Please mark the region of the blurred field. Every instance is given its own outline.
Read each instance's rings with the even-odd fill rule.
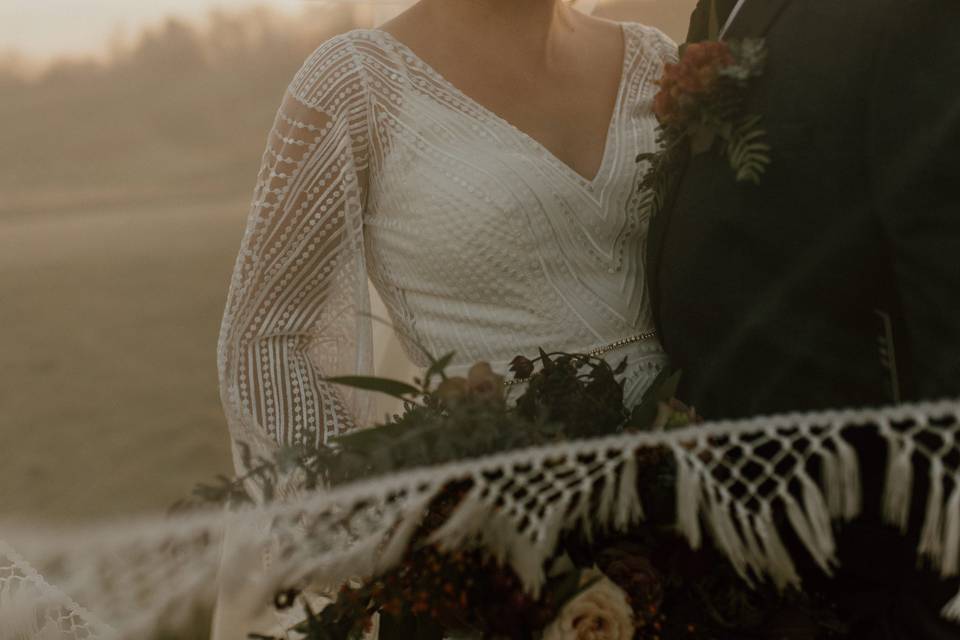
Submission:
[[[0,220],[0,288],[4,293],[0,313],[4,364],[0,388],[3,424],[0,430],[0,484],[4,512],[56,519],[88,518],[164,507],[185,494],[194,482],[228,470],[227,437],[216,391],[215,344],[227,283],[242,228],[245,202],[217,205],[169,205]]]
[[[9,67],[0,77],[0,209],[0,352],[3,366],[0,381],[0,519],[70,521],[165,509],[200,481],[231,470],[227,433],[218,398],[215,354],[219,322],[263,144],[285,84],[308,52],[333,32],[352,27],[351,11],[313,11],[300,22],[276,13],[260,10],[232,14],[214,13],[202,28],[173,19],[144,33],[135,44],[115,52],[109,64],[78,61],[59,62],[37,79],[23,80]]]
[[[263,143],[285,84],[308,53],[330,35],[360,25],[354,8],[310,9],[295,18],[264,10],[213,14],[203,26],[172,20],[151,29],[130,45],[117,46],[108,64],[77,60],[60,62],[38,77],[25,78],[14,57],[0,61],[0,237],[0,518],[71,521],[164,509],[199,482],[231,469],[226,431],[217,393],[215,349],[220,318]],[[641,20],[682,38],[693,0],[624,1],[607,4],[600,13],[614,18]]]

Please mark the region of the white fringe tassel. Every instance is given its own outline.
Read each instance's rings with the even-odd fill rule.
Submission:
[[[898,527],[902,533],[906,532],[910,508],[913,480],[913,467],[911,459],[914,451],[913,440],[903,439],[894,434],[887,434],[886,438],[888,445],[888,460],[885,484],[884,515],[888,522]]]
[[[945,605],[941,611],[942,617],[953,622],[960,624],[960,591],[958,594]]]

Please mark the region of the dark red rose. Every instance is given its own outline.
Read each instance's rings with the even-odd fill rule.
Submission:
[[[626,592],[637,615],[643,615],[659,609],[663,596],[663,586],[661,576],[649,560],[644,550],[638,546],[628,543],[623,543],[604,549],[597,558],[597,564],[606,575]]]
[[[687,45],[679,64],[667,64],[659,82],[660,90],[654,99],[653,110],[659,122],[665,126],[682,126],[695,114],[697,102],[715,89],[721,71],[736,62],[727,43],[710,41]]]
[[[513,359],[509,367],[510,371],[514,373],[516,379],[523,380],[527,379],[534,373],[534,363],[529,359],[524,356],[520,355]]]

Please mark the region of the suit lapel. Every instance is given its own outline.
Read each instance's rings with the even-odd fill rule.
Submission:
[[[668,231],[670,220],[670,214],[676,199],[690,160],[689,151],[684,150],[677,158],[673,183],[660,211],[656,212],[650,222],[648,229],[648,250],[646,275],[655,328],[662,337],[663,333],[658,314],[660,297],[659,273],[662,259],[664,241]]]
[[[702,41],[707,39],[708,35],[708,27],[709,11],[707,2],[704,0],[699,1],[691,16],[686,43],[693,43]]]
[[[746,0],[738,15],[734,19],[723,38],[725,40],[732,40],[761,37],[767,32],[791,0]]]
[[[664,203],[662,210],[656,213],[650,223],[647,240],[648,248],[646,275],[653,313],[653,319],[656,329],[662,334],[657,312],[659,304],[659,267],[661,260],[663,241],[668,224],[668,216],[676,189],[673,189],[668,202]],[[699,0],[692,14],[686,41],[680,48],[680,56],[688,44],[704,41],[708,36],[708,4],[706,0]],[[678,183],[685,172],[689,156],[685,151],[678,163],[676,179]]]
[[[685,153],[677,169],[678,174],[673,192],[661,211],[652,220],[649,228],[647,272],[648,285],[654,312],[654,321],[660,331],[658,312],[660,295],[659,284],[659,273],[665,236],[668,232],[670,214],[689,161],[689,154]],[[791,0],[747,0],[727,30],[724,39],[730,40],[764,36],[783,12]],[[691,18],[690,28],[686,44],[703,41],[707,38],[707,32],[709,4],[704,0],[699,0]]]

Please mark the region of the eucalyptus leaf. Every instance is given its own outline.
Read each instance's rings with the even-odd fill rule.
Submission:
[[[562,609],[566,604],[604,579],[602,574],[595,576],[585,583],[581,584],[582,576],[583,571],[578,569],[563,577],[555,592],[557,596],[558,606],[558,611]]]
[[[661,371],[647,390],[641,402],[635,406],[631,412],[627,427],[637,430],[650,430],[657,417],[659,404],[675,398],[681,377],[682,371],[666,367]]]
[[[576,568],[565,573],[554,580],[548,587],[549,590],[558,604],[558,610],[579,593],[579,588],[582,571]]]
[[[433,376],[438,375],[443,376],[446,368],[447,368],[455,355],[455,352],[451,352],[446,354],[437,360],[434,360],[424,375],[424,380],[428,385]]]
[[[405,399],[409,396],[420,394],[419,389],[407,383],[387,378],[367,376],[340,376],[324,378],[324,381],[358,389],[377,392],[401,399]]]
[[[660,376],[655,380],[653,388],[655,397],[660,401],[667,402],[675,397],[678,389],[682,374],[681,370],[676,370],[668,373],[662,380]]]

